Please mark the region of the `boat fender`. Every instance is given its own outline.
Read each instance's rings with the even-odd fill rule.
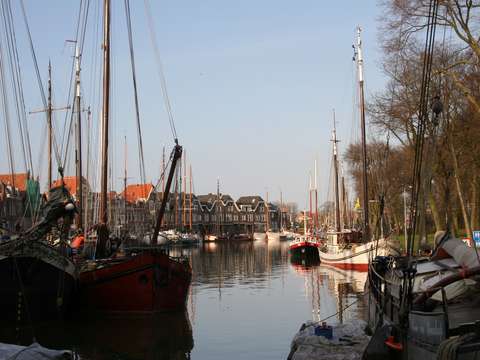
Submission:
[[[394,336],[388,336],[387,340],[385,341],[385,345],[391,349],[398,351],[403,351],[403,345],[400,343],[395,341]]]

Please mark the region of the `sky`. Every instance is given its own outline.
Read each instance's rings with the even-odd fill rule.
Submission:
[[[313,172],[314,160],[318,160],[318,188],[320,203],[328,197],[331,164],[332,109],[335,109],[340,151],[358,138],[358,117],[355,103],[356,77],[352,45],[355,41],[356,25],[362,26],[367,98],[384,87],[385,79],[381,69],[381,51],[378,41],[378,29],[381,10],[376,0],[332,2],[313,0],[250,0],[236,1],[214,0],[150,0],[156,35],[179,141],[186,151],[187,161],[192,166],[194,186],[196,194],[215,192],[218,178],[222,192],[234,196],[257,194],[275,201],[282,191],[284,200],[296,202],[301,208],[305,206],[308,190],[309,172]],[[173,141],[163,100],[158,72],[143,1],[130,1],[147,180],[155,183],[159,177],[163,145],[170,152]],[[112,88],[111,115],[112,183],[117,190],[121,189],[124,161],[124,136],[127,140],[128,182],[140,182],[131,71],[123,0],[112,0]],[[40,71],[45,88],[48,62],[52,62],[54,106],[60,107],[68,104],[68,92],[73,46],[64,41],[75,37],[79,1],[49,0],[24,0]],[[93,108],[90,127],[84,119],[84,139],[89,139],[91,165],[88,170],[93,179],[98,172],[96,163],[101,75],[101,5],[93,0],[90,5],[82,62],[82,92],[84,108]],[[27,111],[43,108],[34,70],[19,2],[12,1]],[[28,115],[35,166],[44,186],[46,181],[45,115]],[[66,114],[58,110],[55,114],[55,125],[59,144]],[[24,170],[19,147],[14,144],[17,170]],[[5,154],[5,129],[2,120],[1,153]],[[7,158],[2,156],[0,166],[2,172],[8,171]],[[66,173],[73,174],[70,150]],[[12,139],[18,144],[18,132],[13,128]]]

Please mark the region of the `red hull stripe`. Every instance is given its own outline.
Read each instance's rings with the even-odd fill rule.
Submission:
[[[366,272],[368,271],[368,264],[356,263],[350,263],[332,262],[321,259],[321,263],[323,264],[327,264],[334,267],[346,270],[353,270],[357,271]]]
[[[317,248],[318,246],[319,245],[314,243],[308,242],[298,242],[300,243],[291,244],[290,246],[290,250],[291,250],[302,247],[310,247]]]

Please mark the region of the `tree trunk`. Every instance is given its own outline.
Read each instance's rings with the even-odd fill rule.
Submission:
[[[435,198],[432,191],[429,194],[429,204],[432,214],[433,219],[435,226],[435,230],[438,231],[443,229],[442,223],[440,217],[440,213],[439,215],[438,209]]]
[[[471,221],[470,219],[472,229],[477,229],[478,227],[477,217],[478,217],[477,195],[477,186],[478,188],[477,176],[473,176],[472,182],[471,197]]]
[[[466,207],[459,177],[458,161],[452,141],[451,142],[451,138],[449,142],[450,152],[452,157],[453,169],[453,174],[455,182],[458,197],[461,209],[466,232],[468,237],[472,240],[472,233]]]

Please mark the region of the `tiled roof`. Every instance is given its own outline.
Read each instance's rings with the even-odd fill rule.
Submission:
[[[124,196],[127,201],[130,202],[144,201],[148,199],[150,195],[151,191],[153,191],[154,187],[151,183],[147,184],[135,184],[129,185],[127,186],[125,191],[122,192],[122,196]]]
[[[20,191],[25,191],[26,189],[26,180],[28,179],[29,175],[28,173],[15,173],[17,174],[13,174],[13,179],[15,187]],[[7,185],[13,185],[12,182],[12,174],[0,174],[0,182],[1,182]]]
[[[63,179],[65,186],[72,196],[76,196],[77,186],[77,177],[75,176],[67,176],[63,178]],[[52,183],[52,187],[60,186],[61,184],[61,179],[57,179]],[[87,181],[83,176],[82,179],[83,184],[88,186],[88,182]]]
[[[202,204],[206,204],[207,203],[211,204],[215,201],[217,200],[217,194],[210,193],[206,195],[198,195],[197,197],[198,201]]]
[[[257,196],[243,196],[238,199],[236,203],[239,205],[250,205],[254,206],[258,204],[259,202],[263,202],[264,201],[260,196],[256,195]]]

